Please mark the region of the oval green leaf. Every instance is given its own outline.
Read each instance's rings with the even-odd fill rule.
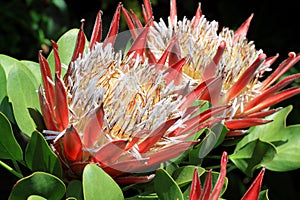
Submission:
[[[7,91],[9,100],[12,104],[14,116],[18,125],[23,133],[30,137],[32,132],[36,129],[36,125],[30,115],[28,108],[39,108],[39,103],[38,96],[36,91],[38,87],[36,80],[32,81],[34,75],[25,67],[20,62],[15,64],[10,70],[7,81]]]
[[[177,184],[169,174],[163,169],[159,169],[156,171],[156,175],[154,179],[154,188],[160,200],[167,200],[174,199],[183,200],[184,198],[182,193],[178,185]]]
[[[205,169],[202,168],[197,166],[185,166],[177,169],[176,170],[173,174],[172,176],[178,185],[181,187],[191,183],[193,178],[193,175],[195,168],[198,168],[198,173],[200,177],[204,172],[205,174]]]
[[[49,146],[43,136],[39,132],[35,131],[34,131],[26,148],[25,157],[25,161],[27,165],[27,167],[33,171],[42,171],[50,173],[58,177],[62,177],[62,168],[59,159],[54,153]]]
[[[117,199],[119,200],[124,199],[122,191],[115,181],[106,173],[105,173],[101,168],[94,164],[89,164],[84,168],[83,175],[83,191],[84,199],[87,200],[96,200]]]
[[[23,158],[23,153],[21,148],[17,142],[14,136],[11,125],[9,121],[4,114],[0,112],[0,158],[3,159],[22,160]]]
[[[43,172],[36,172],[26,177],[19,180],[13,188],[11,193],[9,197],[9,200],[15,200],[26,199],[32,195],[35,195],[40,196],[48,200],[55,200],[62,199],[65,193],[65,186],[63,182],[61,180],[54,176],[50,174]]]
[[[67,198],[71,198],[79,200],[83,200],[83,193],[82,182],[78,180],[74,180],[70,182],[69,183],[67,187],[66,196]]]

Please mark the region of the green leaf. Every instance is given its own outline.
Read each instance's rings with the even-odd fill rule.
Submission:
[[[68,198],[73,198],[79,200],[83,200],[83,193],[82,182],[78,180],[74,180],[70,182],[69,183],[67,187],[66,196]]]
[[[12,128],[9,121],[5,116],[4,114],[0,112],[0,158],[3,159],[22,160],[23,158],[23,153],[21,148],[17,142],[15,138],[13,133]]]
[[[289,107],[284,108],[270,116],[266,117],[266,119],[270,119],[274,122],[252,128],[247,136],[244,137],[238,144],[236,148],[239,149],[244,146],[248,143],[257,139],[273,144],[275,147],[277,152],[272,161],[264,164],[267,169],[274,171],[287,171],[294,170],[300,168],[300,124],[290,126],[286,126],[286,119],[288,115],[292,110],[292,106],[287,106]]]
[[[39,103],[38,96],[36,91],[38,87],[37,85],[37,81],[32,81],[33,74],[25,67],[20,63],[12,67],[8,75],[7,88],[8,96],[13,108],[14,116],[19,127],[26,135],[30,137],[32,132],[36,129],[36,125],[30,115],[28,108],[39,108]]]
[[[276,153],[276,150],[274,146],[270,143],[262,141],[259,139],[252,141],[240,148],[236,148],[233,154],[229,156],[230,160],[242,171],[247,175],[252,177],[254,170],[262,166],[264,166],[273,159]]]
[[[42,78],[40,70],[40,66],[39,63],[33,62],[34,61],[21,60],[20,62],[29,69],[34,76],[35,77],[35,81],[36,79],[39,85],[40,84],[42,83]]]
[[[195,168],[198,168],[198,173],[200,177],[204,172],[205,174],[205,169],[196,166],[192,166],[188,165],[190,166],[186,166],[178,168],[173,174],[172,176],[178,185],[178,186],[182,187],[188,184],[190,184],[193,178],[193,176]]]
[[[33,132],[32,136],[26,148],[25,157],[25,162],[26,160],[27,167],[33,171],[42,171],[50,173],[58,177],[62,177],[62,170],[60,162],[58,158],[51,149],[44,138],[39,132],[35,131],[36,132]]]
[[[268,194],[268,190],[264,190],[260,192],[259,195],[259,199],[257,200],[269,200]]]
[[[117,199],[119,200],[124,199],[122,191],[115,181],[106,173],[99,167],[97,165],[93,164],[89,164],[84,168],[83,175],[83,191],[84,199],[87,200],[113,199]]]
[[[28,197],[27,200],[48,200],[46,198],[36,195],[32,195]]]
[[[159,169],[156,171],[156,175],[154,179],[154,188],[160,200],[168,200],[173,199],[184,200],[183,195],[178,185],[177,184],[169,174],[163,169]]]
[[[75,47],[78,33],[79,29],[72,29],[70,30],[61,36],[57,42],[58,48],[59,56],[61,60],[62,68],[62,74],[64,75],[68,66],[71,61]],[[50,66],[52,74],[54,75],[55,69],[54,55],[53,51],[51,51],[47,59],[48,62]],[[88,46],[88,42],[86,39],[85,47],[87,48]]]
[[[1,64],[0,65],[0,103],[1,103],[7,94],[7,84],[6,75],[4,70]]]
[[[48,200],[55,200],[62,199],[65,193],[65,186],[63,182],[61,180],[54,176],[50,174],[43,172],[34,172],[34,173],[26,177],[19,180],[13,188],[11,193],[9,197],[9,200],[15,200],[26,199],[32,195],[37,195],[42,197]]]

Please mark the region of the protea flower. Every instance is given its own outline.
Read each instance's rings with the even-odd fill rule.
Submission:
[[[193,88],[203,82],[210,83],[211,78],[220,78],[212,84],[207,95],[203,95],[201,99],[209,100],[214,106],[227,105],[232,106],[227,111],[227,117],[225,124],[231,131],[227,135],[240,135],[246,132],[249,127],[263,124],[270,121],[262,119],[278,110],[277,108],[270,109],[271,106],[295,95],[300,93],[300,87],[281,90],[296,79],[300,77],[300,74],[291,75],[277,82],[281,76],[293,66],[300,59],[300,55],[290,51],[287,59],[283,61],[271,75],[264,77],[265,72],[271,71],[270,65],[278,58],[278,55],[269,58],[264,54],[262,50],[256,50],[253,41],[248,42],[246,36],[253,14],[235,31],[225,28],[220,31],[216,21],[209,22],[202,13],[200,3],[194,17],[190,20],[186,18],[178,21],[177,17],[176,0],[171,0],[171,5],[170,14],[167,25],[162,19],[156,22],[150,22],[150,29],[147,40],[148,54],[152,61],[157,62],[161,64],[160,59],[168,48],[169,54],[169,58],[166,64],[160,68],[169,68],[180,59],[187,56],[190,59],[177,72],[183,74],[181,81],[177,81],[178,85],[189,83],[186,88]],[[141,24],[137,19],[133,13],[123,9],[128,25],[131,30],[133,38],[137,37],[137,30],[141,28]],[[149,0],[144,0],[143,15],[146,23],[153,18],[152,8]]]
[[[222,189],[226,175],[226,167],[228,158],[227,157],[227,152],[223,152],[220,165],[221,167],[219,176],[215,185],[213,189],[212,186],[212,172],[210,169],[207,176],[206,177],[203,187],[202,188],[201,183],[199,179],[198,172],[197,168],[195,169],[192,182],[191,187],[189,198],[191,200],[217,200],[219,197],[222,190]],[[241,199],[244,200],[256,200],[259,198],[259,194],[261,187],[264,174],[266,168],[262,168],[260,172],[252,183],[249,188]]]
[[[123,56],[121,52],[115,52],[113,46],[117,33],[122,4],[117,9],[111,24],[110,30],[105,40],[100,42],[102,31],[101,12],[98,14],[88,50],[84,52],[85,40],[83,29],[83,21],[79,33],[73,57],[66,74],[62,80],[61,65],[57,44],[52,41],[55,60],[55,76],[53,81],[48,62],[40,52],[40,63],[44,88],[40,87],[39,92],[41,106],[47,130],[43,131],[48,139],[52,141],[53,150],[59,157],[69,177],[80,176],[85,165],[89,163],[96,163],[118,182],[123,184],[147,181],[153,177],[151,173],[162,163],[178,156],[188,149],[192,145],[198,143],[198,140],[190,140],[189,138],[202,129],[223,120],[222,113],[228,106],[218,106],[207,110],[201,113],[197,112],[201,106],[192,106],[192,103],[207,92],[209,86],[205,81],[186,93],[186,84],[178,85],[171,79],[177,79],[177,75],[168,69],[157,67],[157,63],[152,63],[145,56],[145,45],[150,23],[139,33],[127,54]],[[172,65],[171,69],[181,68],[187,59],[183,58]],[[211,78],[211,83],[216,82],[218,78]],[[135,176],[139,173],[143,173],[143,176]]]

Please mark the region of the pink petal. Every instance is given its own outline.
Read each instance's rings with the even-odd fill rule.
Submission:
[[[101,17],[102,13],[100,10],[97,15],[93,30],[92,35],[90,41],[90,45],[89,47],[91,51],[95,45],[96,42],[100,42],[101,41],[102,33],[102,21]]]
[[[169,120],[168,120],[163,123],[154,130],[151,132],[150,132],[148,137],[142,142],[138,145],[139,149],[138,147],[140,153],[144,153],[146,152],[157,143],[166,132],[179,118],[174,118]]]
[[[149,31],[150,23],[148,23],[133,43],[126,56],[128,57],[130,54],[134,52],[134,57],[133,55],[132,59],[135,59],[138,54],[141,56],[142,56],[144,51],[147,37]],[[153,20],[153,19],[149,21],[149,22]]]
[[[198,7],[196,11],[196,12],[192,25],[193,30],[199,23],[200,19],[202,16],[201,4],[199,1]]]
[[[94,158],[96,158],[98,162],[105,164],[103,165],[108,165],[117,161],[120,156],[124,151],[125,153],[125,149],[127,142],[127,140],[115,140],[107,143],[103,146],[94,154]]]
[[[58,131],[62,131],[66,129],[69,123],[68,111],[67,95],[65,87],[63,82],[58,76],[58,74],[55,74],[55,106],[55,113]]]
[[[82,161],[82,155],[83,155],[81,139],[76,130],[73,126],[71,126],[66,129],[63,139],[63,145],[64,155],[66,159],[70,162],[78,162]]]
[[[57,130],[53,116],[54,115],[53,112],[52,108],[50,108],[49,104],[46,98],[45,98],[43,90],[41,86],[40,86],[38,91],[40,104],[41,109],[43,117],[47,130],[50,130],[57,131]]]
[[[179,39],[175,36],[176,37],[173,37],[170,43],[167,48],[162,55],[158,61],[155,66],[155,68],[157,72],[163,69],[164,66],[169,54],[170,54],[171,50],[177,41]]]
[[[59,78],[60,76],[61,78],[61,63],[60,58],[58,52],[58,46],[52,39],[51,41],[53,48],[54,53],[55,65],[55,72]]]
[[[122,5],[122,12],[124,16],[130,31],[133,39],[135,40],[136,39],[138,34],[137,34],[135,25],[134,24],[132,18],[127,10],[128,9],[125,9]]]
[[[225,121],[224,125],[229,129],[235,130],[236,129],[243,129],[264,124],[271,122],[273,120],[267,120],[259,118],[245,118],[241,119],[233,119],[226,121]]]
[[[259,195],[262,183],[263,177],[265,172],[265,168],[262,168],[262,169],[249,188],[242,198],[241,200],[257,200],[259,197]]]
[[[190,106],[195,100],[199,99],[199,98],[203,93],[207,87],[208,87],[219,78],[211,78],[199,84],[195,89],[190,92],[185,96],[186,100],[180,105],[178,109],[182,111]]]
[[[177,11],[176,0],[171,0],[170,3],[170,15],[171,27],[175,26],[175,19],[177,16]]]
[[[78,34],[76,43],[74,52],[71,60],[72,62],[76,60],[79,56],[83,54],[85,46],[85,35],[83,29],[84,24],[85,20],[82,20],[81,22],[81,26],[79,31]],[[69,74],[68,71],[67,74]]]
[[[234,37],[233,42],[234,43],[241,38],[246,36],[247,33],[250,25],[250,23],[253,17],[253,14],[251,14],[249,18],[239,27],[235,33]]]
[[[152,19],[153,15],[152,8],[150,1],[151,0],[144,0],[143,3],[144,1],[144,5],[145,11],[144,11],[146,15],[144,17],[145,23],[148,23],[151,17]]]
[[[209,171],[205,180],[204,187],[203,185],[203,190],[200,196],[199,200],[209,200],[211,190],[212,186],[212,170],[209,170]]]
[[[212,191],[210,198],[210,200],[218,200],[218,198],[222,190],[222,189],[226,175],[226,168],[228,159],[227,152],[223,152],[221,160],[221,168],[219,176],[217,181],[215,185],[213,190]]]
[[[264,80],[261,87],[264,89],[267,88],[280,78],[280,77],[294,65],[298,62],[300,58],[300,54],[297,54],[297,55],[293,52],[291,52],[288,54],[289,58],[288,58],[281,63],[277,68],[268,78]]]
[[[240,94],[240,93],[246,86],[253,77],[256,70],[266,58],[266,55],[262,53],[258,57],[243,73],[236,83],[235,83],[229,91],[228,94],[228,98],[227,96],[228,101],[232,100],[235,97]]]
[[[197,144],[200,141],[185,141],[187,142],[182,142],[175,144],[172,145],[168,147],[161,149],[158,151],[147,156],[149,156],[148,166],[152,166],[167,161],[176,157],[180,155],[187,150],[193,145]]]
[[[110,28],[108,32],[107,36],[104,41],[103,43],[103,47],[104,49],[106,45],[110,43],[111,43],[113,47],[114,45],[114,43],[117,36],[118,32],[120,17],[120,13],[122,5],[121,2],[120,2],[116,10],[111,23]]]
[[[165,77],[166,83],[167,85],[174,81],[174,85],[179,85],[182,78],[182,68],[185,63],[186,63],[186,59],[184,58],[183,58],[169,68],[163,72],[167,74]]]
[[[103,104],[102,104],[94,110],[89,116],[89,120],[86,126],[85,131],[83,137],[83,143],[85,147],[91,148],[97,142],[97,138],[101,135],[102,131],[103,122],[104,116]]]
[[[226,42],[223,40],[222,40],[219,45],[216,53],[214,57],[210,63],[206,66],[205,67],[203,75],[203,80],[210,79],[208,78],[214,77],[217,71],[217,66],[222,56],[226,46]]]
[[[245,114],[251,114],[262,110],[280,102],[291,97],[296,95],[300,93],[300,87],[298,88],[290,88],[275,94],[259,103],[259,104],[253,107],[248,109],[249,110],[245,110]]]
[[[49,104],[50,109],[53,110],[55,104],[54,101],[55,100],[54,95],[53,81],[49,65],[47,61],[44,57],[40,51],[39,53],[39,58],[40,68],[42,76],[43,83],[44,85],[45,95],[47,100]]]
[[[199,200],[201,192],[201,185],[198,174],[198,170],[199,169],[195,168],[193,176],[193,178],[190,191],[189,200]]]

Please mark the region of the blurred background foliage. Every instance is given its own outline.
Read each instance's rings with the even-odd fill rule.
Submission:
[[[38,56],[38,51],[42,49],[46,55],[51,49],[50,40],[57,40],[63,33],[72,28],[79,28],[81,19],[86,19],[85,27],[85,31],[89,39],[97,12],[101,9],[103,12],[103,35],[109,29],[110,22],[117,5],[120,0],[112,0],[108,1],[100,0],[12,0],[10,1],[0,1],[0,54],[5,54],[20,60],[28,60],[37,61]],[[279,63],[285,59],[290,51],[300,52],[299,10],[300,6],[296,6],[293,0],[286,0],[279,3],[271,0],[202,0],[201,5],[203,13],[209,21],[214,20],[219,21],[219,28],[226,27],[235,29],[254,12],[254,16],[248,34],[248,39],[255,42],[257,49],[263,49],[267,56],[273,56],[279,53],[280,57],[272,67],[276,67]],[[267,172],[265,178],[264,183],[268,186],[270,199],[296,199],[300,197],[300,193],[296,187],[298,181],[300,177],[298,169],[291,172],[281,173]],[[239,190],[243,187],[248,184],[247,180],[244,175],[235,170],[234,172],[227,175],[233,180],[227,191],[236,191],[225,195],[228,199],[236,199],[235,195],[239,196]],[[197,9],[198,1],[190,0],[177,0],[178,14],[180,20],[184,15],[191,19]],[[162,18],[166,20],[169,13],[169,0],[151,0],[152,3],[155,20]],[[288,118],[288,124],[300,123],[300,104],[299,95],[280,104],[282,107],[292,104],[294,109]],[[141,8],[142,0],[124,0],[123,3],[126,8],[130,8],[141,17]],[[300,73],[300,64],[298,63],[287,73]],[[120,26],[121,31],[127,28],[123,17]],[[299,87],[300,81],[296,81],[294,85]]]

